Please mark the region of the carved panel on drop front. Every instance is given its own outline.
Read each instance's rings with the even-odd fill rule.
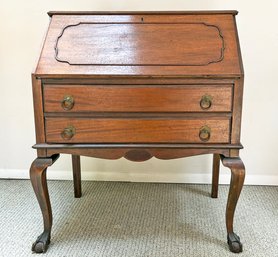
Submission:
[[[82,23],[65,26],[58,37],[55,46],[55,57],[58,62],[68,63],[70,65],[92,65],[139,66],[204,66],[222,61],[224,57],[224,38],[219,27],[210,24],[202,23],[142,23]]]

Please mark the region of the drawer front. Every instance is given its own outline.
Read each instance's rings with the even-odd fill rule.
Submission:
[[[54,118],[46,118],[46,141],[49,143],[229,143],[230,120],[227,116],[222,118],[200,119],[168,119],[158,118],[154,119],[138,118]]]
[[[232,104],[232,85],[193,85],[179,86],[175,85],[167,86],[150,85],[139,86],[109,85],[105,86],[95,85],[44,85],[44,111],[47,112],[133,112],[221,112],[230,112]]]

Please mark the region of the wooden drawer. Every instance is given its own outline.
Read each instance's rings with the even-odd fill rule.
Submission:
[[[205,143],[229,143],[230,119],[227,117],[220,118],[198,119],[194,118],[190,119],[175,118],[171,119],[163,118],[151,118],[153,119],[141,118],[49,118],[46,118],[46,141],[49,143]],[[204,138],[201,141],[200,137]]]
[[[142,86],[116,85],[109,85],[105,86],[95,85],[44,85],[44,111],[47,112],[204,112],[230,112],[232,104],[232,85],[189,85],[183,86],[173,85],[169,86],[147,85]]]

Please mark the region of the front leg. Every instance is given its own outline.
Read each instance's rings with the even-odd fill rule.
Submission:
[[[47,248],[50,242],[52,222],[52,213],[48,190],[47,185],[46,177],[46,173],[47,167],[51,166],[54,162],[58,159],[59,155],[53,155],[52,157],[46,158],[39,158],[35,159],[31,166],[30,171],[30,177],[33,188],[40,206],[43,218],[44,226],[44,230],[43,232],[32,245],[32,251],[38,253],[42,253],[47,251]]]
[[[243,186],[245,175],[245,169],[244,165],[242,161],[239,157],[237,158],[226,158],[222,156],[221,157],[223,165],[231,169],[231,179],[226,210],[226,217],[227,237],[230,251],[237,253],[242,252],[242,245],[239,237],[233,231],[233,226],[234,214],[239,197]]]

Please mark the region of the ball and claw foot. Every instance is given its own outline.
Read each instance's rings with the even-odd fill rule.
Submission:
[[[47,251],[48,247],[48,246],[50,243],[50,237],[48,233],[44,233],[42,234],[41,234],[33,244],[32,247],[32,251],[36,253],[45,253]]]
[[[235,233],[229,233],[227,237],[228,241],[229,248],[231,252],[235,253],[239,253],[242,252],[242,243],[240,241],[239,235],[238,237]]]

